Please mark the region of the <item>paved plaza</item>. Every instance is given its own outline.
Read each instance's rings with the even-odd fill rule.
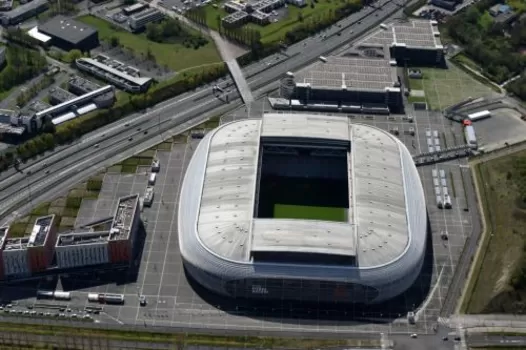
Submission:
[[[157,152],[156,157],[161,161],[161,169],[157,178],[153,206],[143,208],[141,215],[143,224],[137,257],[132,271],[78,276],[63,276],[57,281],[50,281],[24,286],[26,302],[34,302],[35,288],[53,288],[71,290],[73,297],[67,306],[80,310],[89,305],[87,293],[121,293],[125,295],[125,304],[121,306],[105,305],[102,313],[96,317],[101,322],[147,326],[160,326],[269,331],[321,333],[369,332],[411,333],[415,332],[432,333],[465,241],[471,232],[471,213],[463,210],[466,206],[461,171],[468,176],[465,159],[446,162],[435,165],[418,167],[423,182],[428,206],[430,243],[423,270],[414,285],[403,295],[385,304],[365,307],[357,306],[299,304],[290,302],[257,303],[220,297],[202,289],[186,276],[179,253],[177,225],[178,195],[185,171],[199,140],[189,138],[187,143],[173,145],[171,150]],[[460,126],[450,122],[434,112],[409,110],[407,114],[413,116],[415,122],[411,123],[403,116],[353,116],[353,122],[369,124],[387,130],[398,128],[398,136],[413,154],[427,152],[427,134],[436,132],[443,147],[455,145],[463,141]],[[138,167],[136,174],[105,173],[102,189],[97,200],[83,200],[76,224],[80,225],[110,216],[118,198],[133,193],[142,194],[147,186],[149,167]],[[431,169],[444,169],[454,206],[449,210],[437,208]],[[270,109],[264,100],[254,101],[250,109],[251,117],[259,117]],[[223,122],[247,117],[244,107],[223,118]],[[407,311],[417,311],[417,325],[409,325],[406,318]],[[14,289],[4,287],[3,298],[12,297]],[[139,307],[139,295],[145,295],[148,302],[147,306]],[[448,231],[448,241],[443,240],[440,234]],[[408,131],[414,127],[415,136]]]

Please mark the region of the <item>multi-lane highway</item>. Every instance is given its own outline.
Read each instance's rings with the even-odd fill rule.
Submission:
[[[226,104],[212,94],[212,88],[208,86],[159,104],[148,111],[135,114],[95,132],[86,135],[80,140],[66,147],[62,147],[35,162],[31,162],[22,167],[23,173],[18,173],[13,170],[4,173],[0,185],[0,223],[8,220],[31,206],[33,201],[39,201],[56,193],[57,189],[63,189],[111,164],[126,158],[135,152],[152,146],[168,133],[172,134],[178,132],[212,116],[220,114],[240,104],[239,96],[235,90],[229,93],[230,104]],[[323,33],[291,46],[283,53],[273,55],[245,68],[244,73],[255,96],[260,95],[277,87],[279,78],[287,71],[297,69],[357,38],[367,30],[390,17],[393,18],[401,14],[401,5],[405,0],[381,0],[375,4],[375,8],[368,7],[346,18]],[[231,80],[227,80],[221,84],[233,86]]]

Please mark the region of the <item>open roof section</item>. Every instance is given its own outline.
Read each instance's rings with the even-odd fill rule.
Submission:
[[[222,125],[206,137],[200,147],[205,152],[198,152],[192,162],[198,162],[200,171],[191,175],[201,179],[199,210],[196,223],[198,239],[205,248],[223,259],[249,263],[253,251],[287,250],[291,252],[299,252],[332,255],[356,255],[356,264],[361,267],[370,267],[386,264],[402,255],[409,241],[409,226],[407,220],[404,176],[402,163],[401,144],[397,139],[385,131],[369,126],[350,123],[347,117],[325,117],[290,114],[265,114],[262,120],[244,120]],[[319,131],[313,130],[311,125],[300,120],[318,117],[335,125],[328,128],[334,131],[333,139],[350,141],[351,147],[349,161],[350,203],[348,223],[326,222],[316,225],[310,220],[275,220],[254,218],[254,212],[261,136],[279,134],[285,136],[318,135]],[[278,128],[277,122],[284,118],[291,119],[289,132],[264,130],[265,124]],[[335,232],[331,239],[321,240],[315,226]],[[337,131],[335,127],[347,129],[346,134]],[[305,231],[304,221],[313,226]],[[276,237],[290,237],[285,240]]]

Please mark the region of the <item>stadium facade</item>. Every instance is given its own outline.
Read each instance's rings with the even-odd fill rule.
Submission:
[[[376,303],[390,299],[404,292],[414,283],[422,267],[426,248],[427,222],[425,199],[419,176],[409,151],[397,138],[383,130],[370,126],[350,123],[349,118],[302,114],[265,114],[262,120],[241,120],[222,125],[203,138],[190,161],[182,186],[178,217],[179,243],[185,269],[196,281],[208,289],[225,296],[245,298],[295,300],[314,302]]]

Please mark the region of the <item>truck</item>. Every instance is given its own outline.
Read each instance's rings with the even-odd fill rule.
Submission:
[[[155,185],[156,181],[157,173],[154,173],[152,172],[149,177],[148,181],[148,185],[152,185],[151,186]]]
[[[103,293],[89,293],[88,296],[88,301],[91,302],[96,302],[108,304],[123,304],[125,299],[123,294]]]
[[[88,296],[88,301],[91,302],[99,302],[100,300],[100,294],[96,293],[89,293]]]
[[[478,144],[474,128],[472,125],[466,125],[464,128],[464,133],[466,142],[471,148],[476,149],[478,146]]]
[[[152,172],[156,172],[155,173],[160,171],[160,161],[158,159],[154,159],[152,163],[151,170]]]
[[[107,304],[123,304],[124,302],[124,295],[122,294],[117,294],[106,293],[102,295],[104,296],[103,297],[102,301]]]
[[[479,120],[483,119],[488,118],[491,116],[491,112],[488,110],[484,110],[482,111],[476,112],[468,115],[469,120],[473,122]]]
[[[152,186],[148,186],[145,191],[144,200],[144,206],[149,207],[153,204],[154,194],[154,189]]]
[[[444,197],[444,206],[446,209],[450,209],[452,208],[452,204],[451,197],[447,194],[445,194]]]
[[[436,198],[436,202],[437,206],[439,209],[443,209],[443,201],[441,196],[439,194]]]
[[[37,298],[40,299],[50,299],[54,297],[54,293],[53,291],[39,290],[37,292]]]
[[[55,291],[53,294],[54,299],[59,300],[71,300],[71,293],[69,292],[59,291]]]

